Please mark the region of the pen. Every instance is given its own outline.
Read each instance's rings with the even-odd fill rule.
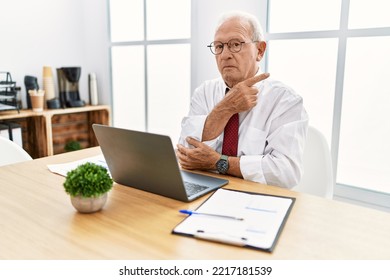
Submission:
[[[238,217],[231,216],[225,215],[216,214],[200,212],[188,210],[179,210],[180,213],[191,215],[193,214],[200,215],[204,215],[216,217],[223,218],[231,219],[236,220],[242,221],[245,219]]]

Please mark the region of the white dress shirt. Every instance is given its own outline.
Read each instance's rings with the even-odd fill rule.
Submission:
[[[249,111],[239,113],[239,131],[238,154],[240,158],[240,168],[244,179],[271,185],[289,188],[296,186],[299,182],[303,173],[302,160],[308,124],[308,116],[303,106],[303,99],[291,89],[282,83],[269,78],[254,85],[259,89],[257,105]],[[226,85],[222,78],[206,81],[195,90],[192,97],[189,115],[182,120],[182,129],[179,141],[184,147],[190,147],[185,138],[190,136],[198,140],[202,139],[203,128],[208,115],[216,105],[224,98]],[[223,133],[215,139],[204,142],[218,152],[222,151]]]

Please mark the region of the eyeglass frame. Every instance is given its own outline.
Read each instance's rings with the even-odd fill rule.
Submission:
[[[251,41],[247,42],[243,41],[239,41],[241,40],[239,39],[234,38],[224,43],[220,41],[212,41],[214,42],[212,42],[208,45],[207,46],[214,55],[218,55],[222,54],[222,53],[224,49],[225,45],[227,45],[228,49],[231,53],[237,53],[241,51],[242,49],[242,44],[255,43],[260,41]],[[228,45],[233,41],[238,41],[236,42],[240,43],[240,49],[236,51],[232,51],[230,46]],[[222,46],[221,50],[219,53],[215,53],[213,50],[213,43],[215,46],[215,43],[216,42],[217,42],[221,44]],[[214,49],[215,47],[214,45]]]

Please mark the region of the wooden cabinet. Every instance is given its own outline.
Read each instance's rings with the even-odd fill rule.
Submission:
[[[111,125],[110,112],[110,107],[106,105],[99,105],[97,106],[89,106],[73,108],[46,110],[42,112],[34,112],[31,110],[12,111],[4,112],[0,112],[0,122],[4,121],[18,123],[22,128],[23,148],[34,158],[48,156],[65,152],[65,146],[68,141],[77,141],[81,144],[82,148],[97,146],[98,144],[92,129],[92,123]]]

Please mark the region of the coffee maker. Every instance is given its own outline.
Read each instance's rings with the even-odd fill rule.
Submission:
[[[80,99],[79,88],[79,81],[81,73],[81,67],[64,67],[60,68],[57,68],[57,74],[59,89],[59,94],[61,106],[62,108],[71,107],[81,107],[85,106],[85,102]]]

